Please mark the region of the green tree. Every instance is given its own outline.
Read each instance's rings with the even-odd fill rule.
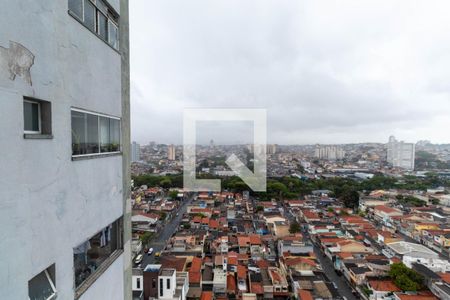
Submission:
[[[172,191],[170,191],[168,195],[170,197],[168,198],[175,199],[176,199],[178,195],[178,191],[174,190]]]
[[[140,240],[141,240],[144,246],[146,246],[149,242],[151,239],[153,235],[154,234],[150,232],[146,232],[140,236]]]
[[[390,268],[389,275],[393,280],[396,285],[400,288],[405,291],[416,291],[422,289],[424,279],[422,275],[411,269],[407,267],[402,263],[393,263]]]
[[[166,177],[162,179],[159,183],[160,186],[164,188],[170,188],[172,186],[172,182],[170,178]]]
[[[358,207],[359,203],[359,193],[355,189],[351,187],[345,186],[339,198],[343,203],[345,207],[350,208],[354,208]]]

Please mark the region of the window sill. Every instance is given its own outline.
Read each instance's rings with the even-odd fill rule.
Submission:
[[[36,134],[24,133],[23,137],[25,138],[23,139],[53,139],[53,135],[51,134]]]
[[[100,158],[113,156],[117,156],[122,155],[122,152],[111,152],[109,153],[99,153],[82,155],[78,155],[72,156],[72,161],[76,161],[83,160]]]
[[[123,254],[123,249],[120,249],[113,252],[110,257],[108,257],[94,273],[82,283],[79,287],[75,289],[75,299],[76,299],[80,298],[83,293],[87,291],[90,286],[104,273],[121,254]]]

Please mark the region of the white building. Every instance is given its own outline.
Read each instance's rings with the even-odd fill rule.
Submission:
[[[316,145],[315,153],[315,157],[319,159],[332,160],[340,160],[344,158],[345,156],[345,152],[341,147],[332,145],[327,145],[329,146],[323,145]]]
[[[174,145],[169,145],[168,148],[167,152],[168,154],[168,160],[174,161],[176,158],[176,149]]]
[[[138,142],[133,141],[133,143],[131,145],[131,162],[136,162],[140,161],[140,144],[136,143]]]
[[[450,272],[450,262],[446,259],[441,259],[438,254],[427,247],[423,245],[409,242],[399,241],[401,242],[387,243],[388,251],[402,258],[402,262],[408,267],[411,268],[413,263],[418,263],[424,265],[431,270],[435,272]]]
[[[407,170],[414,170],[415,156],[415,144],[411,143],[406,143],[403,141],[397,141],[394,136],[390,136],[389,141],[387,145],[387,162],[393,166],[393,167],[406,169]]]
[[[174,269],[165,268],[160,270],[158,278],[158,299],[163,300],[185,300],[189,289],[189,281],[187,272],[178,272]]]
[[[128,0],[16,0],[3,2],[0,11],[0,123],[0,143],[3,149],[0,160],[0,299],[54,299],[56,294],[58,299],[131,299],[130,212],[126,213],[130,205],[129,146],[129,68],[128,45]]]

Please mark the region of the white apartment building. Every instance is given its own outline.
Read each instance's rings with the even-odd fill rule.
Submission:
[[[315,157],[319,159],[332,160],[340,160],[344,158],[345,156],[345,152],[341,147],[332,145],[316,145],[315,153]]]
[[[387,145],[387,162],[396,168],[402,168],[408,170],[414,170],[415,158],[415,144],[411,143],[406,143],[403,141],[397,141],[394,136],[390,136],[389,141]]]
[[[1,150],[0,159],[0,299],[131,299],[130,217],[129,120],[128,0],[15,0],[3,2],[0,11],[0,140]]]
[[[168,154],[168,160],[174,161],[176,158],[176,149],[174,145],[169,145],[168,148],[167,152]]]

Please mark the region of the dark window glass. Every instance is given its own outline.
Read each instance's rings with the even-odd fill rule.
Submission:
[[[113,152],[120,151],[120,121],[116,119],[110,119],[110,151]]]
[[[99,132],[98,125],[98,119],[99,117],[95,115],[87,114],[87,140],[86,153],[90,154],[93,153],[99,153],[99,140],[98,133]]]
[[[34,132],[39,132],[40,130],[40,119],[39,104],[37,103],[25,101],[24,104],[24,129],[25,131]]]
[[[94,4],[89,0],[85,0],[84,5],[84,22],[86,26],[90,29],[94,31],[96,31],[96,10]]]
[[[156,288],[156,280],[154,277],[152,280],[152,288]]]
[[[164,296],[163,295],[163,280],[164,279],[160,278],[159,285],[160,297]]]
[[[100,117],[100,146],[101,152],[109,152],[110,146],[110,119],[106,117]]]
[[[170,289],[170,283],[171,283],[170,279],[166,279],[167,289]]]
[[[107,30],[108,22],[106,16],[100,12],[98,12],[98,33],[100,36],[100,37],[106,41],[107,41],[107,36],[108,32]]]
[[[82,1],[84,0],[69,0],[69,10],[74,14],[81,20],[83,20],[83,5]]]
[[[71,115],[72,129],[72,155],[86,154],[86,114],[76,111],[72,111]]]
[[[137,278],[137,284],[136,285],[137,289],[140,289],[140,278]]]
[[[56,299],[50,297],[55,297],[56,293],[54,281],[54,274],[51,273],[54,272],[54,264],[53,266],[43,271],[31,279],[28,283],[28,290],[29,298],[34,300],[47,299]]]

